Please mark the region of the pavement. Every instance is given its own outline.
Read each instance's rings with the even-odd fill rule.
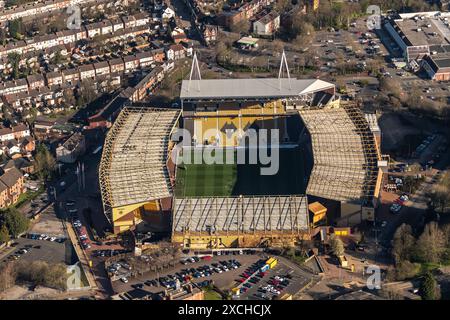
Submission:
[[[76,233],[71,224],[66,224],[67,228],[67,232],[71,241],[78,258],[81,266],[85,274],[90,288],[94,290],[98,288],[93,271],[91,267],[89,258],[81,247],[79,243],[77,238]]]

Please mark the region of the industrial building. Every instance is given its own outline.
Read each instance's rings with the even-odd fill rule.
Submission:
[[[450,30],[449,26],[450,12],[431,11],[429,12],[408,13],[400,14],[392,18],[387,19],[384,25],[385,29],[399,47],[405,60],[413,66],[422,68],[430,79],[440,81],[445,81],[450,80]]]
[[[286,246],[311,237],[311,229],[328,221],[328,212],[336,212],[332,221],[343,226],[355,225],[365,220],[373,220],[382,178],[383,161],[380,152],[380,132],[375,115],[365,115],[357,105],[341,103],[332,83],[316,79],[291,79],[284,54],[278,78],[265,79],[232,79],[202,80],[195,55],[189,81],[183,79],[180,96],[182,110],[165,110],[146,108],[125,108],[119,116],[108,135],[103,154],[100,175],[103,201],[116,233],[131,229],[154,214],[152,223],[157,223],[155,216],[170,216],[169,231],[173,242],[187,248],[201,249],[231,247]],[[202,152],[212,146],[219,150],[229,150],[235,156],[241,150],[251,150],[244,135],[250,129],[277,129],[280,133],[277,141],[272,141],[270,148],[279,153],[279,169],[274,175],[260,175],[261,164],[212,163],[181,163],[176,160]],[[191,134],[180,141],[172,135],[178,124]],[[282,76],[284,60],[288,77]]]

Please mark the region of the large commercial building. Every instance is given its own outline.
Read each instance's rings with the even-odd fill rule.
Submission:
[[[432,12],[424,12],[400,14],[393,18],[387,19],[384,25],[386,30],[399,47],[406,61],[423,68],[429,78],[435,80],[450,80],[450,30],[449,26],[450,12],[430,11]]]

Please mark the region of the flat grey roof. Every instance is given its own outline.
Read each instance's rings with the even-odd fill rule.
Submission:
[[[296,97],[303,94],[316,92],[336,87],[331,83],[316,79],[290,79],[285,78],[281,79],[275,78],[256,78],[254,79],[219,79],[197,80],[183,80],[180,96],[181,99],[214,99],[253,98],[261,98]]]
[[[428,17],[422,20],[406,19],[401,19],[395,20],[395,23],[401,31],[406,37],[406,42],[409,42],[409,46],[435,45],[448,44],[446,37],[448,35],[446,31],[447,28],[440,19]]]

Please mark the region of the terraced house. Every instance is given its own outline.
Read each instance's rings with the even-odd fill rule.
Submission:
[[[20,196],[24,191],[24,177],[20,171],[17,168],[13,167],[11,168],[0,169],[1,173],[0,180],[0,208],[4,208],[13,204],[17,202]]]

